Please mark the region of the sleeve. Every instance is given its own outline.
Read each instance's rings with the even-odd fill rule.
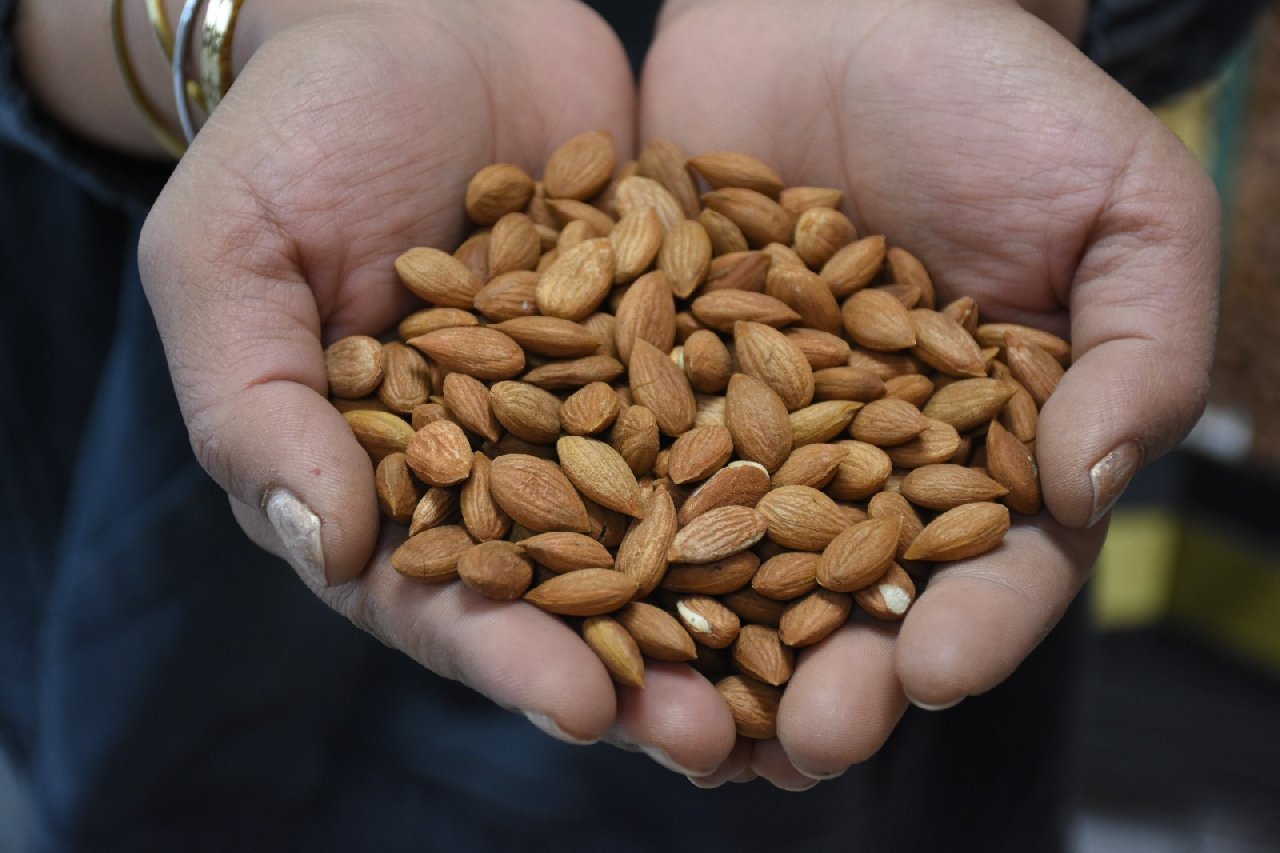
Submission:
[[[103,202],[132,210],[145,210],[160,190],[171,169],[170,165],[133,158],[101,147],[79,137],[62,127],[42,111],[23,87],[15,57],[14,23],[17,0],[0,0],[0,142],[28,152],[58,169]]]
[[[1258,12],[1266,6],[1266,0],[1226,0],[1219,2],[1204,0],[1091,0],[1083,48],[1087,55],[1144,103],[1156,105],[1207,80],[1222,67],[1230,52],[1243,41]]]

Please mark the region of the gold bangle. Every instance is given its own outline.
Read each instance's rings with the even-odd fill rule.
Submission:
[[[171,62],[174,48],[173,36],[162,0],[146,0],[146,7],[149,19],[155,36],[167,61]]]
[[[142,89],[129,55],[125,36],[121,0],[110,0],[110,13],[113,44],[118,66],[129,94],[145,120],[152,133],[170,155],[179,160],[185,152],[187,146],[165,126],[164,118]]]
[[[199,77],[206,111],[211,113],[229,89],[232,81],[231,65],[232,61],[231,50],[236,20],[243,0],[209,0],[203,23],[200,42]]]

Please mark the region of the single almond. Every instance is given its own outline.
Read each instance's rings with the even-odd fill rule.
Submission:
[[[860,348],[855,348],[851,350],[848,366],[861,368],[874,373],[885,381],[898,376],[923,373],[919,363],[908,354],[883,352]]]
[[[637,338],[634,343],[630,363],[630,388],[636,402],[649,408],[653,413],[662,432],[668,435],[677,436],[692,428],[696,418],[697,408],[692,389],[683,371],[664,353],[642,338]]]
[[[924,527],[916,511],[904,496],[898,493],[884,490],[874,495],[868,503],[868,512],[871,518],[880,519],[893,519],[897,521],[899,533],[898,542],[895,552],[895,559],[903,559],[908,548]]]
[[[933,510],[944,511],[966,503],[995,500],[1008,494],[1008,490],[998,482],[975,469],[956,464],[940,463],[920,466],[906,475],[901,485],[901,494],[916,505]]]
[[[718,151],[691,158],[688,162],[689,167],[704,179],[713,189],[730,188],[746,188],[776,199],[782,190],[783,183],[775,171],[757,158],[743,153],[730,151]]]
[[[892,377],[884,382],[884,396],[905,400],[918,408],[924,408],[934,393],[935,385],[929,378],[921,374],[907,374],[900,376]]]
[[[883,266],[886,253],[885,238],[881,235],[874,235],[853,241],[836,252],[822,267],[820,276],[837,300],[843,300],[875,281]]]
[[[1037,436],[1039,412],[1035,401],[1021,383],[1014,379],[1008,367],[998,360],[992,364],[992,377],[1008,384],[1012,390],[1012,394],[999,414],[999,420],[1017,439],[1026,443],[1033,442]]]
[[[479,282],[486,282],[490,277],[488,255],[491,233],[489,229],[485,229],[470,235],[451,255],[466,266]]]
[[[678,298],[687,299],[702,283],[708,274],[712,257],[712,245],[706,230],[698,220],[684,219],[668,230],[665,234],[659,256],[659,266],[668,279],[671,289]]]
[[[560,409],[560,419],[563,430],[570,435],[593,435],[607,430],[617,417],[621,409],[621,401],[611,386],[602,382],[595,382],[584,386],[566,398]]]
[[[370,454],[375,463],[391,453],[405,451],[409,440],[413,437],[414,431],[410,424],[394,413],[364,409],[358,409],[344,412],[343,416],[359,444]]]
[[[483,167],[469,182],[465,195],[465,209],[470,219],[478,225],[492,225],[507,213],[523,210],[533,196],[535,189],[535,181],[518,166],[506,162]]]
[[[559,418],[560,402],[554,395],[531,384],[515,381],[503,381],[493,384],[489,391],[491,406],[498,421],[516,437],[535,444],[548,444],[555,441],[562,431]]]
[[[748,624],[742,626],[732,651],[734,664],[745,674],[770,685],[780,686],[790,680],[795,668],[794,653],[791,648],[782,643],[776,630],[763,625]]]
[[[807,210],[820,207],[830,208],[834,209],[839,208],[843,200],[843,192],[834,188],[805,186],[785,187],[779,195],[779,203],[787,212],[797,217]]]
[[[917,287],[921,294],[919,305],[924,308],[935,308],[936,298],[933,283],[924,265],[911,253],[899,247],[891,247],[886,253],[886,262],[891,280],[895,282]]]
[[[1015,337],[1012,341],[1006,340],[1006,355],[1008,366],[1013,376],[1030,394],[1037,405],[1042,407],[1054,390],[1064,374],[1064,368],[1048,351]]]
[[[886,395],[886,383],[875,374],[862,368],[842,366],[814,370],[814,395],[816,400],[846,400],[864,402],[876,400]]]
[[[767,525],[767,534],[771,540],[784,547],[802,551],[821,551],[847,527],[844,515],[834,501],[822,492],[809,486],[794,485],[776,488],[763,497],[756,506],[757,511],[763,516]]]
[[[458,489],[444,487],[429,487],[416,505],[409,523],[409,534],[413,536],[429,529],[458,521]]]
[[[686,159],[682,151],[671,141],[659,137],[650,141],[640,153],[636,161],[636,174],[654,180],[667,189],[678,202],[685,216],[690,218],[697,217],[699,210],[699,200],[694,182],[686,167]]]
[[[838,446],[845,452],[825,489],[830,496],[838,500],[861,500],[872,496],[882,488],[892,472],[892,463],[887,453],[875,445],[858,441],[843,441]]]
[[[947,462],[953,459],[961,447],[961,439],[954,427],[941,421],[930,420],[928,426],[917,436],[906,443],[885,448],[886,452],[895,466],[899,468],[916,468],[924,465]]]
[[[639,486],[633,473],[621,455],[607,443],[580,436],[566,435],[557,440],[557,451],[564,473],[583,495],[603,506],[634,517],[639,517],[644,513]]]
[[[652,469],[660,448],[660,436],[656,418],[650,409],[642,405],[632,405],[620,413],[609,436],[610,443],[637,476],[647,473]]]
[[[866,403],[853,419],[850,431],[854,439],[881,447],[889,447],[904,444],[922,433],[930,425],[930,420],[913,405],[903,400],[892,398],[885,398]]]
[[[842,305],[842,317],[844,329],[857,344],[872,350],[890,352],[915,347],[916,337],[909,312],[900,301],[884,291],[873,288],[857,290]]]
[[[746,374],[737,373],[730,379],[725,398],[725,423],[733,438],[735,449],[741,458],[759,463],[770,472],[777,470],[790,454],[793,444],[791,426],[786,406],[776,392],[762,381]]]
[[[985,361],[978,344],[969,333],[954,320],[942,313],[928,309],[917,308],[909,313],[916,337],[916,345],[912,352],[921,361],[948,375],[963,377],[982,377],[986,375]]]
[[[629,287],[617,306],[614,339],[620,359],[625,363],[629,363],[634,342],[642,338],[662,352],[668,352],[675,343],[676,331],[675,318],[676,312],[672,287],[664,271],[655,271],[639,278]]]
[[[726,187],[703,194],[702,201],[705,206],[721,214],[736,224],[751,244],[762,246],[773,243],[788,244],[793,232],[792,219],[773,199],[752,189],[736,187]]]
[[[403,524],[408,524],[419,501],[419,491],[410,472],[405,454],[397,452],[383,457],[377,464],[375,471],[375,485],[378,502],[382,512],[394,521]]]
[[[663,228],[656,212],[651,208],[644,208],[621,219],[608,235],[615,254],[614,284],[621,284],[633,281],[644,273],[654,263],[663,244]]]
[[[703,426],[694,428],[678,437],[671,448],[671,455],[668,461],[668,475],[674,483],[681,484],[703,480],[723,468],[733,454],[733,441],[728,429],[722,426]]]
[[[472,452],[467,438],[461,427],[452,421],[440,420],[429,424],[417,431],[407,444],[405,451],[409,466],[422,481],[433,486],[450,486],[466,480],[472,470]]]
[[[811,443],[807,445],[796,447],[783,465],[778,469],[773,478],[773,486],[778,487],[788,485],[804,485],[819,489],[824,488],[833,478],[840,465],[849,455],[848,449],[844,446],[821,443]]]
[[[696,517],[679,530],[668,552],[668,561],[699,564],[714,563],[750,548],[764,536],[766,529],[765,521],[753,508],[730,505],[710,510]]]
[[[937,389],[923,408],[923,414],[927,417],[950,424],[958,431],[967,431],[988,423],[998,415],[1015,392],[1014,385],[992,378],[974,378],[949,383]]]
[[[716,688],[729,707],[738,736],[756,740],[773,740],[776,736],[776,720],[782,692],[779,688],[764,684],[751,678],[731,674],[716,683]]]
[[[760,562],[758,557],[750,551],[742,551],[729,557],[709,563],[670,563],[660,585],[663,589],[672,592],[705,595],[724,595],[747,586],[758,568]]]
[[[615,560],[606,547],[586,534],[558,531],[534,534],[521,540],[520,544],[526,554],[541,565],[555,572],[560,573],[588,568],[612,568]]]
[[[670,494],[664,488],[656,487],[646,499],[643,517],[631,523],[618,547],[615,563],[616,569],[636,581],[640,596],[648,595],[661,583],[668,568],[667,553],[677,533],[676,511]]]
[[[560,467],[546,460],[522,454],[507,454],[494,459],[490,471],[490,490],[499,507],[518,523],[535,532],[564,531],[587,533],[591,527],[586,508],[577,492]]]
[[[976,339],[976,334],[979,324],[978,320],[979,312],[977,302],[970,296],[966,295],[958,298],[947,304],[941,311]],[[998,350],[1003,344],[995,345]],[[989,345],[982,345],[985,350]]]
[[[922,294],[919,288],[914,285],[895,283],[888,283],[876,287],[875,290],[891,295],[901,303],[908,310],[916,309],[922,299]]]
[[[1013,323],[987,323],[979,325],[973,334],[982,348],[994,346],[1004,348],[1010,341],[1010,335],[1022,344],[1035,346],[1050,354],[1062,366],[1069,364],[1071,355],[1071,346],[1069,342],[1056,335],[1034,327]]]
[[[572,199],[548,199],[546,203],[549,211],[553,215],[562,231],[571,227],[573,222],[583,222],[589,230],[585,234],[589,237],[608,237],[616,224],[613,218],[606,212],[590,204]]]
[[[819,588],[790,604],[781,617],[778,632],[781,641],[792,648],[801,648],[814,645],[824,639],[845,624],[852,609],[853,597],[846,593],[837,592],[823,588]]]
[[[523,376],[524,381],[547,390],[556,390],[581,387],[596,381],[611,383],[624,373],[626,367],[615,358],[605,355],[593,355],[575,359],[545,363],[531,370]]]
[[[891,563],[882,577],[872,584],[860,590],[854,594],[855,601],[862,610],[877,619],[884,621],[898,621],[902,619],[916,598],[916,587],[909,574],[898,563]]]
[[[612,247],[606,238],[596,238],[585,241],[562,253],[541,275],[535,293],[536,301],[541,314],[577,321],[588,317],[606,298],[613,283],[615,261]]]
[[[686,525],[702,514],[719,507],[732,505],[754,507],[770,488],[770,479],[767,470],[760,464],[747,461],[736,461],[719,470],[690,494],[680,507],[679,522]]]
[[[631,633],[618,621],[608,616],[598,615],[585,618],[582,627],[583,639],[601,661],[614,681],[625,686],[636,688],[644,688],[644,662],[641,649]]]
[[[1013,511],[1033,516],[1040,511],[1042,500],[1037,467],[1034,457],[1024,444],[998,422],[993,421],[989,426],[986,437],[986,467],[992,478],[1008,490],[1003,500]]]
[[[840,400],[832,400],[819,402],[790,413],[790,420],[793,437],[793,447],[797,448],[810,444],[827,442],[843,432],[849,427],[859,409],[865,404],[859,402]]]
[[[573,137],[560,145],[549,157],[543,173],[543,183],[548,197],[585,200],[600,192],[610,180],[616,166],[616,151],[612,135],[608,131],[596,130],[583,133]]]
[[[489,380],[509,379],[520,373],[525,367],[525,353],[514,340],[503,333],[492,328],[476,326],[440,329],[410,340],[409,344],[426,354],[445,369],[467,374],[478,379]]]
[[[854,592],[876,581],[890,565],[896,553],[900,529],[900,519],[892,517],[880,519],[873,518],[851,526],[834,539],[823,552],[816,573],[817,582],[825,588],[838,592]]]
[[[492,327],[508,336],[529,353],[554,358],[574,358],[589,355],[595,352],[601,343],[598,337],[578,322],[550,316],[524,316],[510,319],[496,324]]]
[[[914,540],[903,556],[910,560],[951,561],[975,556],[988,552],[1001,542],[1010,525],[1009,509],[1000,504],[982,502],[962,505],[945,512],[929,523]]]
[[[491,441],[496,441],[501,435],[502,427],[493,411],[489,389],[480,381],[461,373],[450,373],[445,378],[443,385],[443,394],[445,402],[459,424],[473,433]]]
[[[324,350],[325,369],[329,392],[335,396],[351,399],[363,398],[375,392],[382,381],[384,374],[384,357],[382,344],[372,337],[361,335],[353,335],[338,340]]]
[[[785,303],[767,294],[735,289],[722,289],[701,295],[694,300],[690,306],[693,316],[706,326],[722,333],[730,333],[738,321],[749,321],[778,328],[800,321],[800,315]]]
[[[713,258],[709,272],[702,289],[704,294],[724,289],[734,289],[743,291],[760,293],[764,290],[770,258],[759,251],[746,250],[723,254]]]
[[[537,314],[536,289],[540,274],[535,272],[523,271],[514,271],[493,278],[476,293],[474,299],[474,308],[492,322],[499,322],[525,316]],[[422,335],[434,329],[421,331]]]
[[[399,341],[384,344],[383,353],[384,376],[378,390],[378,399],[391,411],[407,415],[418,405],[427,401],[432,389],[429,367],[422,355]]]
[[[806,552],[784,552],[764,561],[751,581],[751,585],[754,590],[767,598],[778,601],[789,601],[807,594],[817,587],[817,569],[821,558],[818,554]]]
[[[477,292],[481,289],[482,282],[467,266],[448,253],[432,248],[421,247],[408,250],[400,255],[394,263],[395,270],[402,284],[416,296],[435,306],[471,309]]]
[[[635,597],[638,589],[635,581],[621,572],[603,568],[589,568],[553,576],[531,589],[522,598],[545,611],[568,616],[589,616],[606,614],[619,609]]]
[[[815,373],[820,370],[843,367],[847,364],[851,351],[849,344],[838,334],[830,333],[810,328],[789,328],[783,333],[796,345],[805,356]]]
[[[459,502],[463,523],[469,534],[478,542],[497,540],[506,536],[511,526],[511,519],[494,501],[490,489],[491,462],[482,452],[476,452],[473,456],[472,469],[469,477],[461,488]]]
[[[777,628],[787,603],[766,598],[748,586],[723,595],[720,599],[723,604],[736,614],[743,623],[754,623]]]
[[[674,605],[675,615],[688,634],[701,645],[710,648],[721,649],[730,647],[737,638],[742,626],[739,617],[723,603],[709,596],[689,595],[677,599]]]
[[[684,369],[692,388],[697,392],[704,394],[717,394],[724,391],[733,372],[733,359],[727,347],[718,335],[708,330],[699,330],[688,336],[683,345]]]
[[[461,553],[458,559],[456,568],[458,576],[464,584],[489,599],[507,601],[518,599],[528,590],[533,580],[533,568],[523,556],[520,547],[513,543],[499,540],[482,542],[472,546]]]
[[[504,215],[493,227],[488,245],[488,273],[491,277],[518,270],[533,271],[536,267],[542,252],[541,239],[531,219],[522,212],[512,212]]]
[[[663,185],[652,179],[637,175],[619,180],[615,187],[615,204],[620,215],[625,217],[651,207],[661,222],[664,233],[685,219],[685,215],[680,203]]]
[[[793,342],[776,329],[764,324],[742,321],[734,324],[735,352],[739,370],[762,381],[775,391],[790,412],[802,408],[812,401],[814,390],[813,372],[805,356]]]
[[[616,613],[615,618],[629,632],[644,655],[655,660],[676,662],[692,660],[698,656],[693,639],[677,618],[662,608],[641,601],[633,601]]]
[[[457,563],[462,553],[472,546],[473,542],[462,527],[451,525],[434,527],[412,536],[399,546],[391,557],[392,566],[401,574],[434,583],[442,583],[457,578]]]
[[[713,256],[721,256],[737,252],[746,252],[749,248],[747,241],[740,228],[729,218],[713,210],[704,209],[695,218],[705,229],[711,244]]]
[[[794,249],[810,267],[821,268],[841,249],[856,239],[856,229],[847,217],[839,211],[828,207],[812,207],[799,214],[795,228]]]
[[[406,341],[414,337],[442,328],[479,325],[479,320],[473,312],[462,309],[446,307],[442,308],[427,308],[416,311],[401,321],[397,328],[397,333],[401,339]]]

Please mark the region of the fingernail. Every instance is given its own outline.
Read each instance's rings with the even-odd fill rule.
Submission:
[[[639,750],[664,768],[691,778],[708,775],[704,773],[699,773],[691,769],[683,767],[676,762],[664,751],[658,747],[641,745]]]
[[[811,779],[802,783],[796,784],[788,784],[784,785],[775,783],[776,786],[782,790],[790,792],[802,792],[811,789],[820,783],[818,779]]]
[[[1143,457],[1143,447],[1135,440],[1129,440],[1114,449],[1092,467],[1090,473],[1093,496],[1092,512],[1086,526],[1091,527],[1098,523],[1115,504],[1142,463]]]
[[[699,788],[705,790],[711,790],[722,786],[726,780],[713,778],[706,778],[691,776],[685,777],[694,785]]]
[[[946,703],[934,704],[925,703],[912,698],[908,697],[913,705],[923,710],[931,712],[937,712],[946,710],[956,706],[965,698],[962,696]]]
[[[546,734],[565,743],[573,745],[587,745],[595,742],[595,739],[581,739],[570,735],[563,730],[548,716],[540,713],[527,711],[523,714],[533,725]]]
[[[314,591],[327,587],[320,518],[296,496],[281,487],[270,492],[265,500],[265,511],[268,519],[285,547],[289,561],[299,573],[305,583]]]
[[[804,769],[797,766],[796,769],[805,776],[816,781],[827,781],[843,776],[847,769],[833,772],[817,772]]]

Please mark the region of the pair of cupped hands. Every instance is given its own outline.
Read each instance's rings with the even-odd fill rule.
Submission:
[[[446,678],[461,681],[562,739],[634,747],[706,786],[758,776],[793,790],[839,774],[879,750],[911,702],[935,710],[998,686],[1051,630],[1086,579],[1106,533],[1106,512],[1136,466],[1170,449],[1188,432],[1204,405],[1215,325],[1219,241],[1217,195],[1195,161],[1149,112],[1056,32],[1008,0],[691,0],[667,5],[637,91],[624,55],[609,27],[575,0],[372,0],[319,11],[266,38],[180,164],[142,232],[142,268],[196,456],[227,493],[241,526],[259,545],[286,558],[313,591],[352,622]],[[1047,512],[1016,524],[1000,549],[940,569],[900,627],[853,623],[800,657],[779,711],[776,741],[737,739],[730,713],[710,682],[685,665],[651,663],[645,689],[615,688],[602,665],[568,626],[530,606],[489,603],[458,584],[432,587],[398,576],[387,559],[405,531],[380,530],[370,461],[327,398],[322,347],[343,335],[383,333],[412,308],[391,264],[409,246],[454,246],[464,226],[461,198],[471,174],[491,162],[515,162],[534,175],[564,139],[595,127],[611,130],[624,158],[650,137],[669,137],[689,155],[727,149],[749,152],[773,166],[787,183],[839,187],[859,233],[881,233],[918,255],[932,272],[941,305],[965,293],[978,299],[985,319],[1035,324],[1072,340],[1074,362],[1042,413],[1037,453]]]

